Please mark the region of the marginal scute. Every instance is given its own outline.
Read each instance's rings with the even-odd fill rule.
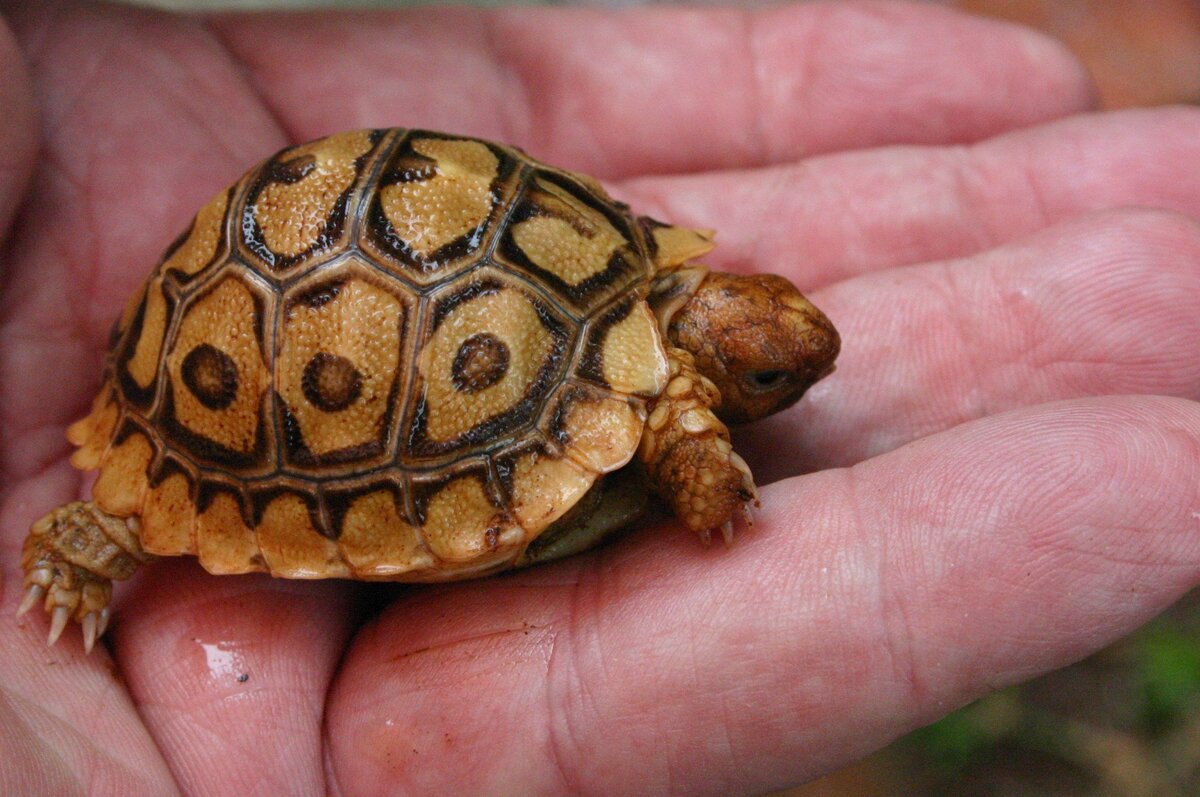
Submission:
[[[189,480],[183,473],[173,472],[147,492],[141,514],[143,529],[141,536],[142,549],[149,553],[163,555],[174,555],[186,553],[195,553],[194,530],[195,518],[195,506],[190,496]]]
[[[393,493],[386,490],[376,490],[354,499],[342,520],[341,533],[338,540],[342,555],[354,573],[355,577],[367,579],[384,579],[411,572],[432,569],[437,562],[422,542],[419,533],[400,516]]]
[[[587,387],[567,387],[560,401],[557,422],[551,432],[569,457],[587,469],[597,473],[607,473],[626,465],[636,451],[643,431],[646,410],[640,405]]]
[[[515,556],[515,547],[523,540],[524,532],[493,504],[480,477],[469,475],[453,479],[430,497],[425,510],[425,520],[422,531],[429,548],[438,559],[449,562],[464,562],[474,560],[499,559],[505,556]]]
[[[298,466],[308,466],[335,452],[353,450],[360,459],[383,452],[389,431],[386,424],[393,388],[400,372],[399,364],[406,311],[400,299],[365,279],[357,276],[328,286],[308,289],[302,296],[292,300],[285,310],[275,379],[276,389],[298,427],[298,440],[289,441],[287,457]]]
[[[187,309],[167,359],[176,421],[193,435],[240,454],[251,454],[255,449],[260,433],[262,398],[271,381],[260,347],[257,319],[260,312],[250,290],[236,278],[227,277],[213,290]],[[227,404],[214,408],[206,404],[205,398],[193,392],[184,373],[184,365],[190,355],[202,347],[211,347],[230,360],[237,372],[236,393]]]
[[[69,441],[78,447],[71,457],[71,464],[76,468],[82,470],[91,470],[99,467],[105,453],[109,446],[119,418],[119,407],[109,396],[107,390],[101,390],[89,415],[69,427],[67,436]]]
[[[512,465],[511,491],[511,510],[517,522],[531,535],[536,535],[572,508],[591,486],[596,477],[596,473],[583,468],[566,458],[549,456],[544,452],[534,449],[519,456]]]
[[[142,434],[135,432],[109,448],[100,466],[100,473],[92,489],[92,500],[104,511],[112,515],[123,516],[138,514],[141,510],[144,496],[148,486],[147,471],[153,455],[151,444]]]
[[[270,572],[274,575],[289,578],[305,578],[350,577],[350,571],[342,560],[336,543],[323,536],[313,527],[308,506],[299,496],[291,493],[282,493],[268,504],[256,529],[258,544]]]
[[[658,269],[669,268],[703,256],[715,248],[715,231],[710,229],[697,229],[661,224],[644,219],[643,224],[650,231],[654,246],[654,261]]]
[[[600,376],[608,386],[619,392],[648,397],[656,396],[662,391],[669,376],[668,365],[655,319],[648,307],[643,302],[635,302],[624,317],[606,329],[598,330],[604,337],[599,345],[600,359]]]
[[[209,572],[215,574],[236,574],[267,571],[267,567],[258,547],[255,531],[247,526],[243,519],[238,500],[227,492],[218,492],[206,508],[196,519],[196,552],[202,566]]]

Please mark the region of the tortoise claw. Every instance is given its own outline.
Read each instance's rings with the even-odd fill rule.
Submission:
[[[732,520],[727,520],[721,527],[722,536],[726,548],[732,547],[734,539],[734,529]]]
[[[87,613],[81,621],[81,627],[85,652],[90,654],[93,648],[98,635],[99,617],[97,612],[92,611]]]
[[[22,616],[44,599],[47,590],[39,584],[34,583],[30,585],[22,601],[17,610],[16,615],[18,617]]]
[[[138,566],[152,558],[142,550],[136,538],[137,520],[107,514],[91,503],[73,502],[53,510],[33,524],[22,549],[22,565],[25,572],[26,593],[18,612],[24,613],[42,598],[50,621],[47,645],[54,645],[73,619],[80,623],[85,648],[89,653],[107,628],[113,579],[128,579]]]
[[[60,637],[64,630],[70,617],[70,610],[65,606],[59,605],[53,610],[50,629],[47,641],[47,646],[54,646]]]

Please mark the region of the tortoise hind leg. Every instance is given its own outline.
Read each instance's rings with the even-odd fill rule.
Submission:
[[[667,346],[672,378],[654,406],[647,421],[638,455],[645,466],[652,487],[668,504],[678,518],[708,544],[713,531],[719,529],[727,545],[732,543],[734,515],[740,512],[751,524],[750,504],[758,505],[757,492],[750,471],[744,460],[732,450],[727,427],[712,411],[721,401],[720,392],[712,382],[698,372],[691,354],[679,348]]]
[[[47,645],[54,645],[70,618],[82,624],[85,649],[90,652],[96,639],[103,633],[108,623],[112,581],[128,579],[139,566],[153,558],[142,550],[137,539],[137,518],[122,518],[107,514],[89,502],[73,502],[55,509],[33,524],[24,544],[22,556],[26,594],[16,614],[23,615],[41,600],[52,620]]]

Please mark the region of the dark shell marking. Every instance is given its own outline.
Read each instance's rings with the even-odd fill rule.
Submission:
[[[510,355],[508,346],[496,336],[489,333],[477,333],[462,343],[451,366],[453,383],[456,389],[467,392],[475,392],[491,386],[500,380],[508,370]]]
[[[336,412],[345,409],[355,402],[361,394],[362,386],[362,376],[351,361],[344,357],[326,352],[319,352],[311,358],[304,371],[302,379],[302,389],[308,401],[321,410],[328,412]]]
[[[182,364],[182,377],[186,386],[205,407],[214,410],[222,410],[229,406],[236,396],[238,385],[238,370],[235,362],[231,357],[210,344],[205,343],[193,348],[185,357]]]

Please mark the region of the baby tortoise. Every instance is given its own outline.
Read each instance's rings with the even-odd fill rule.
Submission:
[[[34,523],[22,551],[27,592],[20,613],[41,602],[51,616],[50,643],[75,618],[89,650],[108,624],[112,579],[125,579],[154,556],[192,554],[213,574],[267,572],[279,577],[430,581],[472,577],[568,555],[591,545],[638,514],[650,489],[707,542],[715,529],[731,541],[734,517],[758,499],[748,466],[731,448],[725,422],[750,421],[786,408],[833,368],[840,340],[829,320],[781,276],[713,273],[693,260],[712,250],[712,235],[635,216],[589,177],[554,168],[505,145],[425,130],[354,130],[282,150],[211,200],[170,248],[113,327],[102,387],[89,415],[69,428],[76,468],[99,471],[90,501],[62,505]]]

